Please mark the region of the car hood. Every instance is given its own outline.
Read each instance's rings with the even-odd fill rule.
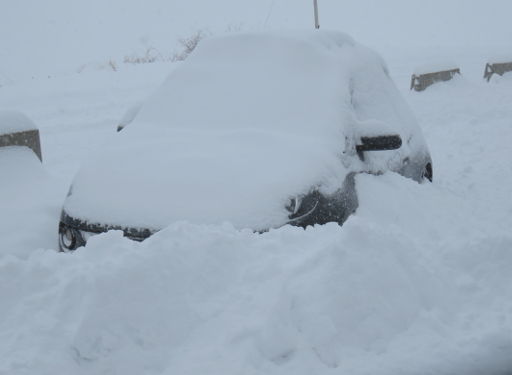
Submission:
[[[134,121],[86,162],[76,176],[64,207],[69,215],[93,222],[159,229],[174,221],[185,220],[202,223],[230,222],[237,227],[262,229],[279,226],[287,222],[288,216],[285,206],[290,197],[306,192],[314,186],[320,186],[327,191],[339,188],[348,172],[361,167],[352,149],[358,124],[377,118],[407,139],[411,139],[410,130],[415,121],[388,76],[380,58],[345,35],[332,32],[310,33],[252,34],[215,38],[205,42],[191,57],[173,72],[162,86],[142,107]],[[404,147],[425,148],[422,142],[406,143]]]

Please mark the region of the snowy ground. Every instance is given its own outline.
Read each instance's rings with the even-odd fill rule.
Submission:
[[[420,185],[395,175],[357,177],[360,207],[342,228],[334,224],[303,229],[288,227],[262,234],[234,230],[229,224],[202,226],[178,222],[142,243],[130,242],[115,231],[93,238],[86,247],[68,255],[55,252],[58,215],[70,181],[81,161],[113,135],[124,110],[153,91],[175,65],[171,63],[124,65],[116,72],[87,70],[79,74],[63,71],[53,76],[17,77],[0,88],[0,103],[3,108],[18,109],[30,116],[41,130],[44,163],[42,168],[35,158],[7,150],[0,151],[0,224],[0,374],[484,374],[512,374],[512,219],[510,143],[512,132],[512,78],[506,76],[485,84],[481,77],[485,60],[483,50],[464,45],[454,60],[446,47],[401,51],[381,45],[380,50],[388,59],[391,73],[421,123],[434,163],[434,183]],[[422,93],[408,92],[409,75],[424,55],[427,64],[437,52],[442,61],[455,60],[466,73],[452,82],[436,85]],[[15,162],[27,166],[29,174],[17,171]]]

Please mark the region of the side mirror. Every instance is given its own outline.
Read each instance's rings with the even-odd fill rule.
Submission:
[[[402,144],[402,138],[398,135],[383,135],[379,136],[365,136],[361,137],[361,144],[356,145],[356,151],[359,153],[366,151],[375,151],[394,150],[400,148]]]

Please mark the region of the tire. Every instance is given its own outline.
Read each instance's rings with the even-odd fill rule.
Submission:
[[[433,164],[429,163],[424,167],[424,169],[422,173],[422,179],[424,180],[428,180],[429,182],[433,182],[433,170],[432,165]]]

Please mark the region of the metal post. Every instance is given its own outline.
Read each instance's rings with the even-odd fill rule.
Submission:
[[[315,25],[315,29],[319,29],[320,27],[319,22],[318,9],[318,5],[317,0],[314,0],[314,11]]]

